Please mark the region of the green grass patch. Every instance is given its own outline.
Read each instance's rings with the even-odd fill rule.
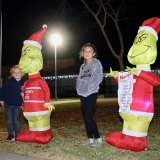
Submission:
[[[116,148],[105,142],[105,136],[107,132],[122,131],[122,121],[119,116],[118,112],[118,108],[117,99],[113,98],[105,98],[103,99],[98,99],[97,104],[97,108],[95,116],[100,133],[103,139],[103,144],[99,147],[93,147],[84,145],[86,138],[86,133],[83,120],[80,106],[80,102],[70,102],[71,99],[67,99],[68,103],[55,104],[56,111],[52,112],[51,119],[51,125],[53,136],[53,138],[50,143],[46,144],[29,143],[21,142],[15,142],[9,143],[5,141],[7,135],[3,133],[6,131],[6,122],[4,110],[1,107],[0,112],[1,121],[0,126],[1,135],[0,133],[0,151],[6,151],[26,155],[37,157],[41,159],[52,160],[143,160],[156,160],[160,159],[159,157],[160,149],[159,145],[160,141],[160,105],[159,100],[160,99],[156,98],[155,105],[155,115],[151,123],[148,134],[148,151],[138,152],[139,153]],[[23,130],[28,128],[27,122],[21,114],[21,129]]]

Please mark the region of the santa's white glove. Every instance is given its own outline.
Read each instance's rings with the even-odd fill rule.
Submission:
[[[48,103],[44,104],[44,107],[48,108],[51,113],[54,109],[55,111],[55,109],[54,105],[50,104],[51,103]]]

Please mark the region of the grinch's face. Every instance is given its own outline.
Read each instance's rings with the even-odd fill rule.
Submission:
[[[21,59],[20,57],[19,66],[20,68],[23,73],[36,73],[40,71],[42,69],[43,65],[43,60],[41,50],[39,47],[28,44],[24,44],[22,50]]]
[[[137,35],[132,46],[129,51],[128,56],[128,60],[131,64],[136,65],[149,65],[154,63],[156,59],[157,55],[157,53],[156,38],[151,33],[146,30],[141,30]]]

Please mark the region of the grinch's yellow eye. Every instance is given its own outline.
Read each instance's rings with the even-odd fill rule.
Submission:
[[[29,46],[25,48],[23,52],[24,55],[26,55],[31,51],[31,47]]]

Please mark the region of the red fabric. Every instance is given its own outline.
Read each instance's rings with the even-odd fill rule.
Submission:
[[[137,111],[148,112],[153,113],[154,112],[154,108],[153,91],[153,87],[155,86],[159,86],[160,84],[160,77],[151,72],[144,71],[142,70],[139,76],[135,76],[134,74],[134,78],[136,81],[133,86],[132,101],[130,108],[132,110]],[[114,78],[115,83],[118,83],[118,77]]]
[[[155,17],[148,19],[143,22],[142,25],[143,26],[148,26],[152,28],[158,33],[159,33],[160,29],[160,18],[156,17]]]
[[[134,78],[136,81],[133,86],[132,101],[130,108],[132,110],[137,111],[148,112],[153,113],[154,112],[154,108],[153,91],[153,86],[157,86],[160,85],[160,77],[159,77],[151,72],[141,71],[140,75],[139,76],[135,76],[134,74]]]
[[[154,107],[153,90],[153,86],[159,86],[160,84],[160,77],[159,77],[151,72],[143,71],[142,70],[139,76],[135,76],[134,74],[133,80],[134,78],[135,82],[133,85],[132,102],[130,106],[130,109],[133,111],[138,111],[144,113],[154,113]],[[144,151],[147,146],[147,138],[146,136],[142,137],[131,136],[122,134],[123,133],[116,132],[114,133],[110,133],[106,135],[106,141],[112,145],[116,147],[125,149],[137,152],[140,151]],[[139,126],[143,125],[143,122],[142,124],[140,120],[138,124]],[[130,121],[129,119],[125,119],[125,121]]]
[[[136,152],[137,152],[145,150],[146,147],[147,149],[147,138],[145,137],[137,137],[125,135],[119,132],[113,132],[115,133],[111,133],[107,134],[105,140],[112,145],[118,148],[120,148],[133,151]]]
[[[114,80],[115,83],[118,84],[118,77],[115,77]]]
[[[32,34],[28,39],[29,40],[35,41],[41,44],[42,38],[44,34],[45,34],[47,30],[47,26],[45,26],[45,27],[38,31]]]
[[[17,141],[26,142],[34,142],[44,144],[46,144],[50,142],[52,138],[52,134],[50,129],[46,131],[32,131],[26,130],[19,133],[16,138]]]
[[[25,83],[22,90],[24,94],[23,100],[24,104],[24,112],[30,112],[43,111],[48,110],[48,109],[44,107],[45,102],[46,103],[50,103],[50,91],[48,86],[46,82],[40,74],[34,74],[36,75],[29,76],[29,78]],[[37,86],[37,90],[36,88]],[[39,88],[41,89],[38,89]]]
[[[48,108],[44,107],[44,104],[50,102],[50,91],[46,82],[41,76],[40,74],[37,74],[29,76],[29,78],[25,83],[23,87],[22,91],[24,94],[23,100],[24,104],[24,108],[23,112],[36,112],[38,113],[40,111],[48,111]],[[52,137],[52,134],[50,128],[49,130],[43,131],[33,131],[27,130],[20,132],[16,138],[17,141],[28,142],[35,142],[43,144],[45,144],[51,141]],[[33,121],[32,123],[34,123]]]

